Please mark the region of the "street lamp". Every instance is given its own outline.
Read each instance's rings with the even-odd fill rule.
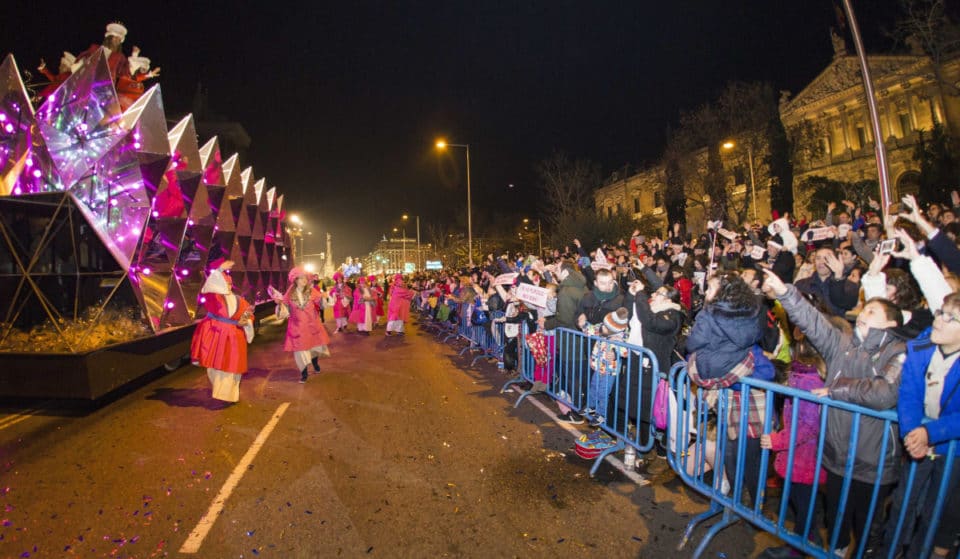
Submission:
[[[419,215],[415,216],[416,224],[417,246],[417,257],[416,270],[418,273],[421,269],[421,251],[420,228]],[[409,216],[405,214],[401,217],[405,222]]]
[[[538,252],[538,257],[543,258],[542,240],[542,236],[541,221],[538,217],[537,222],[538,246],[539,254]],[[523,222],[525,225],[529,223],[529,218],[524,218]]]
[[[435,144],[438,149],[442,151],[449,147],[465,148],[466,156],[467,197],[468,238],[468,259],[469,267],[473,268],[472,235],[472,219],[471,196],[470,156],[469,144],[450,144],[441,138]]]
[[[752,147],[748,141],[747,146],[747,150],[749,171],[751,192],[752,197],[753,215],[754,221],[758,220],[757,211],[756,191],[755,184],[754,171]],[[722,145],[723,148],[727,150],[733,150],[736,146],[735,142],[731,141],[725,141]]]

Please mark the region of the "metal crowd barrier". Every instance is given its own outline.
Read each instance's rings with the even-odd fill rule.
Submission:
[[[651,423],[650,418],[660,373],[656,356],[647,348],[587,335],[581,332],[558,327],[554,332],[554,350],[545,372],[550,378],[545,392],[555,400],[593,420],[604,419],[596,425],[616,439],[616,443],[597,457],[589,473],[593,476],[606,456],[623,450],[629,445],[641,453],[649,452],[655,443],[655,430]],[[598,374],[590,368],[594,345],[604,341],[619,357],[618,373],[605,378],[609,392],[605,391],[600,381],[591,382]],[[518,376],[504,384],[502,391],[518,383],[535,381],[535,363],[527,341],[527,332],[525,324],[518,337]],[[530,390],[521,393],[515,407],[534,392]],[[594,412],[588,413],[586,409],[591,401],[597,404]]]
[[[671,410],[668,428],[668,460],[672,468],[688,486],[710,499],[710,508],[690,521],[677,548],[683,549],[697,525],[721,513],[721,519],[710,528],[698,545],[693,557],[701,557],[715,534],[741,519],[779,538],[794,548],[814,557],[833,558],[840,533],[840,522],[829,528],[824,541],[814,520],[818,498],[813,498],[801,517],[788,524],[788,501],[793,486],[794,456],[801,400],[821,405],[815,472],[811,495],[817,495],[829,414],[847,413],[852,415],[852,427],[847,435],[848,448],[843,475],[844,480],[835,517],[840,520],[847,508],[861,427],[865,420],[882,422],[884,428],[875,478],[863,533],[853,535],[856,546],[851,557],[860,558],[866,552],[872,521],[882,522],[884,503],[879,502],[880,475],[894,445],[902,444],[895,435],[897,416],[894,410],[879,411],[848,403],[814,396],[809,392],[747,377],[730,389],[706,390],[693,384],[681,362],[670,370],[670,386],[676,396],[676,410]],[[757,487],[747,487],[745,482],[748,406],[739,406],[739,428],[735,440],[728,437],[729,417],[734,394],[739,393],[740,402],[747,402],[751,390],[765,402],[762,433],[769,434],[774,426],[775,398],[782,397],[792,401],[792,417],[782,419],[790,432],[785,480],[779,504],[774,506],[765,499],[767,474],[773,458],[769,450],[761,449]],[[958,441],[952,441],[946,458],[946,471],[935,495],[927,498],[921,508],[933,502],[933,522],[924,536],[922,550],[909,549],[908,557],[928,557],[932,549],[934,535],[947,498],[946,493]],[[897,557],[908,524],[913,527],[905,506],[898,517],[892,544],[880,557]],[[912,487],[919,462],[907,459],[908,487]],[[728,444],[736,445],[736,466],[725,465]],[[749,490],[753,498],[751,502],[744,499],[744,490]],[[715,458],[711,470],[710,459],[711,455]]]

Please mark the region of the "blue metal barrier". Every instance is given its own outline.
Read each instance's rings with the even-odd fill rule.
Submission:
[[[817,498],[810,499],[807,509],[788,527],[787,505],[794,485],[795,448],[801,401],[817,403],[821,408],[816,445],[817,451],[811,495],[818,495],[829,414],[851,414],[852,420],[843,472],[834,472],[844,478],[835,517],[840,520],[849,506],[858,506],[849,500],[862,424],[866,422],[882,422],[883,431],[864,531],[853,538],[857,546],[852,556],[858,558],[864,556],[874,518],[880,516],[883,505],[879,500],[881,475],[895,445],[900,444],[895,432],[897,417],[893,410],[879,411],[844,402],[814,396],[809,392],[746,377],[733,388],[708,390],[694,386],[682,363],[670,371],[670,386],[676,395],[677,409],[672,411],[668,429],[668,462],[687,485],[710,499],[710,508],[690,521],[677,549],[683,549],[698,524],[721,513],[723,517],[707,531],[693,555],[699,558],[719,531],[741,519],[778,537],[791,546],[814,557],[833,558],[840,535],[840,521],[827,532],[826,546],[820,544],[820,530],[814,526]],[[735,399],[749,403],[750,392],[764,403],[762,434],[770,434],[774,425],[774,397],[778,396],[792,400],[792,415],[782,419],[790,434],[783,491],[778,507],[767,506],[764,495],[770,458],[770,450],[761,449],[756,486],[747,487],[745,478],[749,405],[739,405],[739,417],[731,417],[730,411]],[[927,557],[931,551],[938,522],[947,498],[946,494],[957,443],[952,441],[945,459],[946,472],[939,486],[934,505],[934,521],[924,536],[923,550],[910,550],[911,557]],[[893,558],[900,545],[907,512],[905,507],[898,518],[890,547],[883,556]],[[736,444],[736,464],[731,467],[725,464],[727,444]],[[918,462],[908,459],[908,487],[912,487]],[[744,490],[749,490],[753,498],[751,503],[744,500]],[[715,421],[716,435],[711,438],[711,426]],[[712,469],[712,479],[707,478]]]

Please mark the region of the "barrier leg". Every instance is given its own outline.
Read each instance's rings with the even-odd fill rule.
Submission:
[[[618,452],[625,449],[626,445],[622,439],[618,439],[617,444],[603,451],[596,459],[589,473],[593,478],[600,465],[607,456],[615,452]]]
[[[691,538],[693,532],[699,524],[723,512],[723,506],[715,502],[710,502],[710,508],[705,512],[695,516],[690,520],[679,543],[678,542],[677,551],[682,551]]]
[[[522,383],[526,381],[522,376],[518,376],[507,381],[501,388],[500,393],[504,393],[509,388],[513,385]]]
[[[705,552],[707,547],[715,535],[725,528],[737,522],[740,518],[732,513],[731,509],[723,509],[723,516],[720,521],[713,525],[704,536],[693,555],[694,559],[698,559]]]

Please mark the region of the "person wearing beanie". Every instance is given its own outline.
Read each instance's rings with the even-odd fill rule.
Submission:
[[[616,382],[616,377],[620,371],[622,358],[627,357],[626,346],[614,344],[609,342],[626,342],[629,323],[629,311],[622,306],[606,314],[600,324],[588,324],[583,327],[583,332],[589,336],[602,338],[593,344],[589,361],[591,372],[590,385],[587,395],[587,406],[584,410],[585,414],[592,417],[591,426],[599,427],[606,422],[609,395]]]

